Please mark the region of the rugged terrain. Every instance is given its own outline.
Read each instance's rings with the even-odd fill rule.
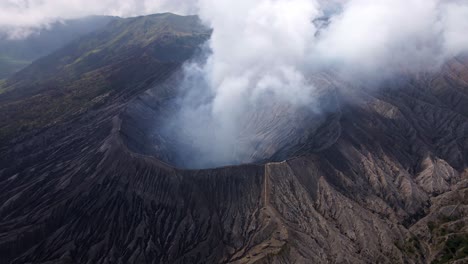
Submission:
[[[321,77],[323,84],[333,90],[336,101],[320,122],[288,149],[276,149],[270,159],[260,163],[201,170],[182,170],[171,165],[170,144],[165,144],[153,133],[160,114],[166,111],[164,100],[174,94],[168,81],[209,36],[196,17],[179,17],[168,13],[118,21],[36,62],[3,83],[0,98],[0,257],[6,263],[452,263],[466,263],[468,254],[468,196],[468,57],[460,56],[446,63],[439,72],[414,75],[404,74],[380,84],[379,89],[363,83],[350,83],[325,73]],[[270,139],[273,144],[279,144],[278,138]]]

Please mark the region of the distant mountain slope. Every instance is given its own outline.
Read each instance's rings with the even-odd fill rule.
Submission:
[[[197,47],[209,37],[209,31],[201,25],[197,17],[183,17],[171,14],[159,14],[150,16],[115,20],[102,29],[85,36],[57,51],[50,55],[36,61],[28,67],[0,84],[0,110],[3,114],[0,119],[0,139],[10,138],[20,131],[26,131],[36,128],[40,128],[61,120],[72,115],[91,109],[120,92],[131,92],[123,88],[133,87],[144,81],[150,82],[159,77],[155,75],[160,67],[163,71],[169,72],[191,56]]]
[[[66,20],[62,22],[58,22],[54,23],[47,28],[34,33],[24,39],[8,39],[7,36],[0,36],[0,79],[5,78],[22,69],[40,57],[47,55],[63,46],[71,41],[100,28],[101,28],[111,21],[116,20],[116,17],[98,16],[91,16],[89,17],[72,20]]]

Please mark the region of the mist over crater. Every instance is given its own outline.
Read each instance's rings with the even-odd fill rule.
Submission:
[[[339,134],[339,110],[334,91],[330,86],[324,83],[324,88],[317,93],[318,102],[313,105],[295,105],[289,102],[279,99],[272,95],[266,95],[259,99],[253,100],[246,98],[232,126],[228,130],[226,124],[220,123],[212,114],[212,107],[208,98],[205,104],[188,104],[180,94],[180,85],[173,79],[168,82],[157,86],[147,92],[136,100],[128,107],[123,116],[122,133],[128,145],[133,151],[152,156],[175,167],[187,169],[201,169],[252,163],[260,164],[272,161],[281,161],[325,148],[334,142]]]

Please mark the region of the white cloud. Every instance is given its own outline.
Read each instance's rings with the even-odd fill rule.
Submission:
[[[351,0],[344,5],[342,13],[333,17],[330,26],[325,30],[316,44],[316,56],[327,63],[334,63],[343,68],[348,68],[358,65],[363,70],[375,69],[377,71],[400,67],[417,70],[440,64],[448,54],[454,54],[467,48],[468,1],[434,0]]]
[[[444,49],[449,53],[446,55],[452,56],[464,51],[468,50],[468,2],[454,2],[456,1],[445,4],[443,11],[442,20],[442,25],[444,29]]]

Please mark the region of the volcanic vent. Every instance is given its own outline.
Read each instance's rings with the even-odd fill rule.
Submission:
[[[340,116],[335,96],[329,85],[321,84],[322,89],[317,94],[317,104],[309,106],[300,106],[276,101],[271,98],[266,97],[252,105],[248,106],[249,108],[236,124],[235,135],[231,135],[232,142],[227,143],[205,122],[203,117],[180,120],[180,109],[184,107],[181,103],[175,87],[170,81],[156,86],[134,100],[128,107],[122,117],[122,124],[121,133],[128,147],[133,151],[141,154],[153,156],[158,159],[178,168],[189,169],[200,169],[252,163],[263,163],[284,160],[322,149],[333,143],[339,135],[340,131],[338,120]],[[198,129],[196,133],[189,131],[183,126],[181,122],[197,122]]]

